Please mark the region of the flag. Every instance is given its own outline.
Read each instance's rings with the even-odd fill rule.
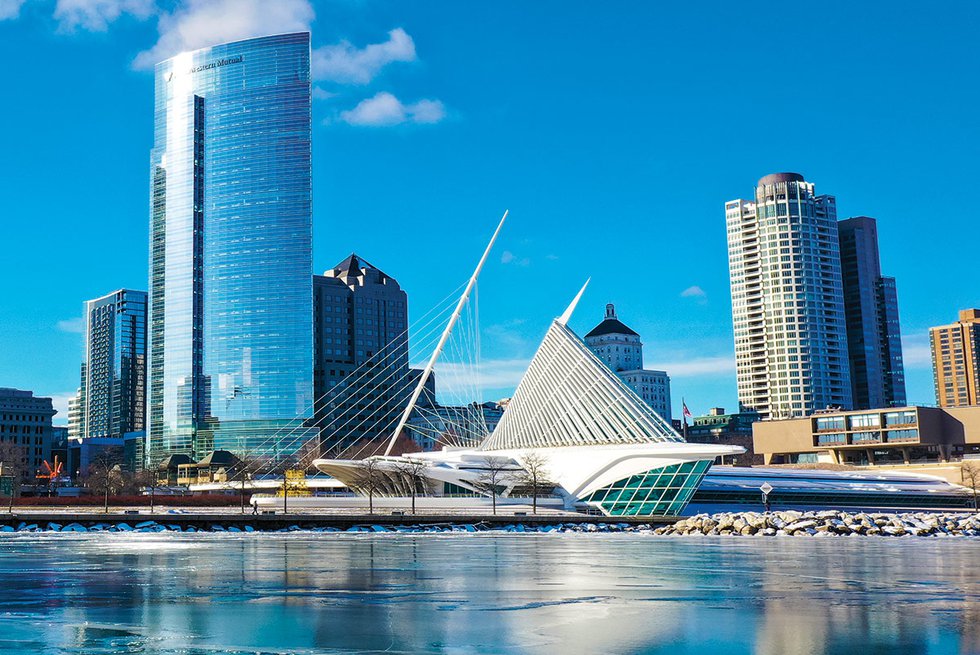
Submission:
[[[684,418],[691,418],[693,417],[685,402],[682,401],[682,405],[683,409],[682,413]]]

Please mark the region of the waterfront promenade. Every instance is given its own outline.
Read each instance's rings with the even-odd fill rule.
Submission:
[[[111,508],[107,514],[102,507],[73,507],[57,508],[43,507],[15,508],[13,513],[0,513],[0,530],[5,526],[16,529],[32,525],[43,531],[50,524],[60,527],[74,524],[85,527],[125,524],[130,527],[146,523],[153,523],[174,530],[246,529],[250,531],[273,531],[292,528],[305,529],[348,529],[356,527],[386,526],[479,526],[483,528],[500,528],[518,523],[531,529],[562,525],[584,526],[614,523],[627,526],[664,526],[676,521],[676,517],[607,517],[549,510],[535,514],[513,510],[496,514],[469,511],[412,513],[396,511],[370,513],[356,510],[325,509],[290,512],[266,510],[259,514],[241,513],[240,508],[174,508],[158,507],[152,512],[147,508]]]
[[[473,512],[436,513],[432,512],[411,514],[402,512],[368,513],[349,510],[329,510],[290,512],[266,511],[256,514],[233,511],[229,508],[193,510],[175,509],[155,511],[132,509],[103,512],[101,508],[78,512],[73,508],[62,508],[58,511],[38,510],[0,514],[0,532],[119,532],[211,532],[354,531],[397,532],[506,530],[519,532],[552,531],[594,532],[641,531],[657,536],[758,537],[838,537],[853,536],[876,537],[980,537],[980,514],[948,512],[849,512],[830,509],[819,511],[728,512],[680,517],[611,517],[554,511],[538,514],[515,512],[493,514]]]

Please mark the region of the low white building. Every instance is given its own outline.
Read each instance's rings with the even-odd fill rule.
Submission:
[[[313,465],[358,492],[389,496],[409,495],[442,496],[465,493],[507,496],[526,486],[531,457],[539,463],[542,475],[555,494],[563,497],[565,508],[591,509],[608,516],[678,515],[683,510],[716,456],[743,453],[742,447],[688,443],[566,326],[578,297],[560,318],[554,320],[496,428],[476,446],[398,456],[369,457],[363,460],[318,459]]]

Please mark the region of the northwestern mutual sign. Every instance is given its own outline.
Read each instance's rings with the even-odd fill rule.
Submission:
[[[231,64],[243,63],[243,55],[237,55],[239,56],[228,58],[223,58],[213,62],[199,66],[191,68],[189,72],[193,74],[202,71],[212,69]]]

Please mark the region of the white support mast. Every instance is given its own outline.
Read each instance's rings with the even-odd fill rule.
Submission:
[[[503,215],[466,287],[437,344],[401,417],[390,439],[384,454],[389,456],[398,436],[406,424],[445,345],[455,324],[461,313],[475,284],[485,262],[507,217],[509,209]]]

